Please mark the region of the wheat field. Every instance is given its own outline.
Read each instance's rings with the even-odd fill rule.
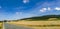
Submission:
[[[19,26],[19,24],[23,25],[21,24],[26,25],[60,25],[60,21],[20,21],[16,22],[10,22],[8,23],[14,24],[18,24]]]
[[[15,25],[19,25],[18,26],[20,25],[33,28],[36,29],[60,29],[60,21],[18,21],[16,22],[7,22],[7,23]]]
[[[2,29],[3,25],[4,24],[0,23],[0,29]]]

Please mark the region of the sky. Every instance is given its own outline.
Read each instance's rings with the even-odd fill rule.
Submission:
[[[37,16],[49,15],[53,14],[54,15],[60,15],[60,0],[0,0],[0,20],[13,20],[25,18]]]

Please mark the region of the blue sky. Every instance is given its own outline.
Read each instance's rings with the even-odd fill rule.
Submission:
[[[24,18],[37,16],[46,15],[55,14],[56,15],[60,15],[60,0],[0,0],[0,20],[6,20],[4,19],[8,20],[12,20],[16,19],[14,20]]]

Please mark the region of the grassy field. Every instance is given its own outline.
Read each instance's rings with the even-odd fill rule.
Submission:
[[[18,25],[19,26],[20,25],[33,28],[36,29],[46,29],[47,28],[52,29],[57,28],[55,29],[60,29],[60,21],[19,21],[15,22],[7,22],[14,25]]]
[[[24,18],[22,19],[9,22],[7,22],[7,23],[15,25],[19,25],[17,26],[21,25],[19,26],[23,25],[22,26],[30,27],[36,29],[60,29],[60,15],[46,15],[44,16],[39,16],[27,18]]]
[[[2,29],[3,25],[4,24],[0,23],[0,29]]]

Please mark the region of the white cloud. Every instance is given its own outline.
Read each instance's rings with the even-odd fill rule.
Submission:
[[[40,12],[44,12],[52,10],[51,9],[49,6],[48,8],[44,8],[40,9]]]
[[[40,12],[45,12],[45,10],[40,10]]]
[[[30,1],[28,0],[23,0],[23,3],[28,3]]]
[[[48,10],[51,10],[50,6],[49,8],[48,6]]]
[[[39,12],[44,12],[48,9],[45,8],[43,8],[39,10],[41,11]]]
[[[46,8],[42,8],[42,10],[48,10]]]
[[[56,7],[55,10],[60,10],[60,7]]]

